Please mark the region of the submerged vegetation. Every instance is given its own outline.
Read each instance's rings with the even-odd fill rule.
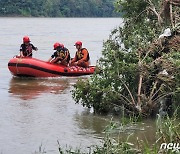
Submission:
[[[171,118],[168,115],[165,119],[161,115],[157,115],[156,123],[155,124],[156,128],[154,129],[157,130],[149,135],[154,136],[154,141],[151,141],[151,143],[147,140],[145,135],[143,140],[137,137],[135,140],[130,140],[135,137],[132,135],[136,132],[135,131],[130,133],[128,131],[129,126],[133,126],[137,127],[137,124],[142,123],[142,121],[137,121],[136,117],[132,117],[130,121],[128,123],[124,122],[126,118],[122,118],[120,122],[117,122],[111,121],[109,125],[105,128],[104,132],[104,136],[101,144],[94,145],[90,145],[88,146],[86,151],[85,151],[80,148],[73,148],[68,145],[64,148],[60,145],[59,141],[57,141],[58,146],[57,151],[61,154],[178,154],[180,151],[180,124],[179,122],[180,120],[177,115],[178,115],[178,110],[176,110],[174,114],[173,114]],[[43,149],[42,143],[39,147],[38,151],[36,151],[32,154],[44,154],[48,153],[44,147]],[[126,134],[126,137],[122,139],[120,134]],[[174,144],[174,146],[170,145],[168,149],[168,146],[163,146],[168,144]],[[139,130],[137,131],[141,131],[143,130]]]
[[[153,144],[151,144],[147,141],[141,140],[137,138],[136,139],[135,143],[130,142],[130,140],[133,134],[127,135],[127,138],[123,140],[119,140],[117,136],[112,133],[113,130],[116,129],[117,124],[113,122],[111,122],[109,126],[105,129],[105,136],[103,140],[102,145],[94,145],[89,147],[89,152],[84,152],[80,149],[76,148],[78,149],[75,150],[71,148],[67,148],[65,149],[61,148],[60,144],[58,142],[59,148],[59,153],[62,154],[158,154],[156,153],[162,154],[166,153],[168,154],[179,153],[180,151],[180,128],[179,119],[177,119],[177,115],[175,114],[174,114],[171,119],[169,117],[163,118],[159,115],[156,121],[156,134],[152,134],[156,138]],[[161,146],[165,143],[175,143],[175,147],[174,145],[171,149],[169,149],[165,146]],[[127,125],[121,124],[121,127],[125,129]]]
[[[118,0],[116,4],[116,9],[125,13],[123,14],[124,20],[124,26],[113,30],[108,40],[104,44],[104,48],[102,52],[102,57],[98,63],[99,72],[86,81],[80,81],[74,86],[73,97],[77,103],[81,103],[84,107],[93,107],[96,113],[107,113],[111,112],[119,114],[125,113],[127,115],[132,115],[146,117],[154,116],[158,113],[165,116],[166,115],[172,113],[173,106],[177,107],[179,105],[180,91],[180,4],[175,0],[172,1],[168,0],[164,1],[158,0]]]
[[[114,0],[67,0],[1,0],[0,3],[0,16],[32,16],[37,17],[41,16],[48,17],[106,17],[119,16],[120,14],[115,12],[114,9]]]

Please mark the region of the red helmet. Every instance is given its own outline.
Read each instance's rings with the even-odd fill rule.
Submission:
[[[25,43],[30,42],[30,38],[28,36],[24,36],[23,39],[24,44]]]
[[[75,47],[77,45],[82,46],[82,42],[81,41],[77,41],[75,44]]]
[[[56,50],[58,46],[59,48],[60,44],[61,43],[56,42],[55,44],[54,42],[54,50]]]
[[[64,48],[64,44],[59,43],[61,44],[59,46],[62,48]]]

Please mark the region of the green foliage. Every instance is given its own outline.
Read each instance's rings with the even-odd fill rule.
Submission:
[[[179,99],[180,79],[180,61],[179,54],[180,48],[179,43],[180,37],[178,32],[174,32],[173,36],[167,38],[157,39],[167,26],[172,27],[165,22],[161,21],[157,16],[150,8],[156,9],[156,12],[160,11],[161,1],[152,1],[151,5],[145,0],[137,0],[133,1],[129,0],[118,0],[116,4],[116,8],[123,12],[124,20],[124,26],[113,30],[108,40],[104,44],[104,48],[102,52],[102,58],[98,61],[98,66],[101,70],[99,74],[95,74],[89,79],[85,81],[80,81],[74,86],[73,97],[77,103],[80,103],[84,106],[94,108],[95,112],[102,113],[113,112],[121,114],[124,112],[128,115],[130,114],[138,116],[141,115],[150,116],[157,112],[161,106],[160,102],[172,104],[177,104]],[[167,102],[165,97],[169,97]]]
[[[165,119],[158,115],[158,117],[156,121],[157,130],[156,132],[156,136],[157,138],[156,143],[157,145],[161,145],[163,143],[179,143],[180,141],[180,125],[178,115],[179,106],[177,106],[177,108],[172,117],[173,118],[167,117]],[[172,150],[162,149],[160,150],[159,148],[159,153],[170,153],[168,154],[175,153],[180,153],[178,152],[173,152]]]
[[[121,14],[114,12],[114,0],[97,0],[99,1],[93,0],[68,0],[70,1],[64,0],[12,0],[1,0],[0,7],[0,16],[33,16],[37,17],[39,16],[43,16],[48,17],[46,16],[55,17],[107,17],[118,16]]]

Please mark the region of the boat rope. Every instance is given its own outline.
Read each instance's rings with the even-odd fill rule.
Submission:
[[[17,59],[16,68],[16,73],[19,74],[18,64],[20,60],[21,62],[22,58],[17,56],[15,57],[19,59]]]

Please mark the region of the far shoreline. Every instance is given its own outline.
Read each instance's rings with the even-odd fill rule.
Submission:
[[[76,16],[72,17],[74,16],[70,17],[64,17],[66,16],[59,17],[61,16],[57,17],[45,16],[25,16],[15,15],[1,16],[0,14],[0,18],[124,18],[121,16],[116,16],[112,17],[114,16],[110,17],[106,16],[108,17],[100,17],[94,16],[80,17]]]

